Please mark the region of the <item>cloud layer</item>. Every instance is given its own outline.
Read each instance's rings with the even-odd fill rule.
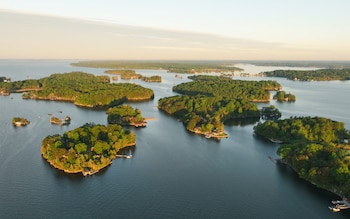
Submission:
[[[248,59],[261,59],[265,60],[272,59],[278,60],[295,59],[328,59],[322,55],[330,52],[320,48],[306,48],[296,45],[278,42],[274,43],[247,39],[228,37],[212,34],[184,31],[180,31],[124,25],[98,20],[82,20],[74,18],[55,17],[51,16],[19,13],[11,11],[0,11],[0,25],[3,29],[0,44],[1,49],[0,58],[42,58],[57,59],[61,58],[70,59],[193,59],[233,59],[237,60]]]

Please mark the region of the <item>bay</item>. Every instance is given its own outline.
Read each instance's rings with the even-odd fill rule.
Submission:
[[[47,135],[60,134],[89,122],[100,124],[106,124],[107,117],[104,111],[81,108],[70,103],[45,101],[23,100],[20,93],[0,97],[0,218],[184,218],[349,218],[350,211],[335,213],[328,210],[331,200],[339,198],[333,194],[318,188],[300,179],[290,168],[277,166],[269,160],[267,156],[276,157],[277,145],[257,139],[253,137],[253,125],[226,125],[225,129],[229,134],[229,138],[217,141],[187,132],[182,124],[175,119],[158,110],[156,106],[159,98],[176,95],[172,90],[173,85],[187,81],[187,77],[176,78],[174,74],[156,70],[137,70],[138,73],[148,76],[153,75],[162,75],[163,83],[148,83],[137,80],[128,81],[154,89],[155,99],[149,102],[131,103],[134,107],[141,109],[144,117],[151,117],[157,119],[149,121],[146,128],[130,128],[137,134],[137,142],[132,159],[116,159],[111,166],[91,177],[83,177],[79,175],[68,175],[52,168],[40,155],[41,140]],[[337,81],[327,82],[297,82],[279,78],[251,78],[244,77],[236,79],[249,80],[276,80],[283,86],[283,90],[295,94],[298,100],[294,103],[278,103],[273,100],[269,103],[278,107],[285,118],[292,116],[322,116],[344,122],[347,129],[350,129],[350,119],[348,115],[350,83]],[[75,67],[69,66],[70,60],[0,60],[0,76],[7,76],[14,80],[45,77],[53,73],[61,73],[73,71],[81,71],[102,75],[105,69]],[[73,119],[69,126],[52,126],[49,121],[49,113],[59,117],[69,116]],[[11,119],[16,116],[25,117],[32,122],[26,127],[14,128],[11,123]],[[261,107],[269,104],[258,104]]]

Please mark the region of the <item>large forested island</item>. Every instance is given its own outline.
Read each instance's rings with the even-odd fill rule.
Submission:
[[[57,74],[53,74],[47,77],[37,80],[27,80],[11,82],[4,82],[0,83],[0,91],[13,93],[14,92],[25,92],[22,97],[25,99],[52,100],[63,101],[70,101],[79,106],[92,107],[110,106],[117,105],[126,101],[150,100],[154,95],[153,90],[138,85],[126,83],[110,83],[110,77],[106,76],[94,76],[96,75],[80,72],[70,72],[72,73]]]
[[[42,142],[41,152],[43,157],[54,167],[68,173],[81,173],[84,175],[90,175],[95,173],[109,165],[118,155],[117,154],[120,149],[130,146],[134,146],[136,143],[136,137],[133,132],[125,131],[120,125],[109,125],[107,126],[91,124],[86,124],[73,130],[66,132],[62,135],[47,136]]]
[[[293,170],[297,172],[300,177],[307,180],[320,187],[331,191],[343,197],[350,198],[350,152],[349,154],[350,147],[349,143],[350,135],[349,131],[344,129],[344,123],[333,121],[329,119],[320,117],[294,117],[288,119],[273,121],[267,121],[254,127],[255,134],[271,140],[272,141],[282,143],[278,149],[278,153],[282,161],[290,166]]]
[[[219,96],[226,97],[232,99],[245,99],[252,102],[270,102],[270,90],[279,90],[282,86],[278,82],[270,80],[266,81],[257,81],[235,80],[225,77],[212,76],[202,75],[197,75],[188,77],[194,81],[177,85],[173,87],[173,91],[183,94],[192,95],[197,95],[197,94],[209,96]]]
[[[321,81],[342,80],[350,80],[350,68],[346,68],[342,69],[330,69],[308,70],[277,70],[268,72],[264,72],[264,75],[268,77],[282,77],[286,78],[290,80],[311,81]]]
[[[154,69],[158,70],[161,69],[169,71],[167,72],[180,73],[209,73],[214,72],[221,73],[238,71],[242,71],[242,69],[230,65],[224,63],[226,62],[214,61],[156,61],[158,62],[152,61],[81,61],[83,62],[73,63],[70,65],[77,66],[85,67],[104,68],[127,69]]]
[[[223,122],[230,119],[260,117],[260,112],[256,105],[245,100],[239,99],[236,100],[223,97],[195,96],[182,95],[184,96],[177,96],[162,98],[158,102],[158,108],[175,117],[182,121],[185,125],[187,130],[195,133],[202,134],[209,138],[222,138],[228,136],[224,132],[224,127]]]
[[[274,81],[251,81],[233,80],[226,77],[197,75],[189,77],[195,81],[180,84],[173,87],[174,91],[185,95],[182,96],[176,96],[163,98],[158,101],[158,108],[175,117],[182,121],[188,130],[195,133],[202,134],[209,138],[217,138],[228,137],[224,132],[224,122],[235,119],[255,119],[259,120],[260,116],[260,112],[256,104],[250,102],[268,102],[270,98],[269,90],[277,90],[281,88],[281,85]]]

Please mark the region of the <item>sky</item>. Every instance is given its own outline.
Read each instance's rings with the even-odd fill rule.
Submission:
[[[49,1],[39,0],[0,0],[0,59],[132,59],[169,60],[173,59],[182,60],[254,60],[350,60],[350,30],[349,26],[350,16],[350,0],[292,0],[186,0],[53,0]]]

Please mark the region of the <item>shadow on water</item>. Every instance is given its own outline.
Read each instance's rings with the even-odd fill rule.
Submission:
[[[342,200],[342,198],[335,194],[327,190],[320,188],[309,182],[299,177],[299,176],[292,168],[285,164],[281,163],[276,163],[276,169],[281,176],[298,191],[299,191],[300,195],[305,196],[306,193],[309,196],[314,200],[321,201],[324,205],[324,209],[328,210],[328,206],[332,206],[331,200]],[[343,218],[350,218],[350,210],[343,210],[343,211],[335,213],[333,214],[338,214],[345,217],[340,217]]]
[[[224,122],[225,125],[232,126],[242,126],[253,125],[257,123],[260,119],[261,118],[246,118],[242,119],[231,119]]]

